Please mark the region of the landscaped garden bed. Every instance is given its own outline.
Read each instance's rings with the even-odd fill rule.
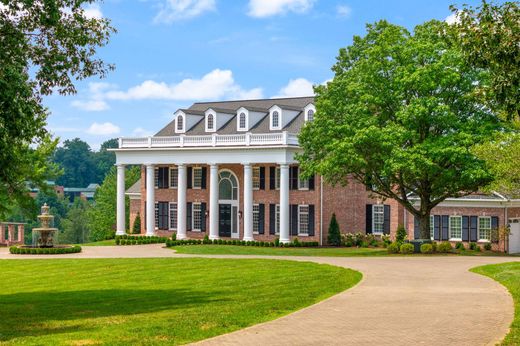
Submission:
[[[116,236],[115,239],[115,245],[139,245],[148,244],[165,243],[170,239],[166,237],[150,236],[137,236],[127,235],[123,235],[121,236]]]
[[[315,263],[271,260],[251,260],[194,258],[164,258],[140,259],[68,259],[37,261],[31,260],[5,260],[0,281],[0,302],[2,302],[0,330],[0,344],[77,345],[103,344],[108,345],[170,345],[185,344],[241,329],[255,324],[272,320],[318,302],[353,286],[361,279],[361,273],[348,269]]]
[[[33,255],[56,254],[66,254],[77,253],[81,252],[81,247],[76,245],[74,246],[58,246],[46,248],[33,247],[25,246],[10,246],[9,250],[11,254],[28,254]]]
[[[194,239],[176,240],[174,235],[171,239],[166,240],[166,246],[170,247],[186,245],[226,245],[243,246],[266,247],[315,247],[319,246],[319,242],[307,242],[299,241],[296,237],[293,242],[289,243],[281,243],[278,238],[274,242],[260,241],[246,241],[237,239],[233,240],[218,239],[210,240],[207,236],[203,239]]]

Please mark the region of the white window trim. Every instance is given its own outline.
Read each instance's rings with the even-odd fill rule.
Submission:
[[[308,117],[308,113],[311,109],[313,112],[313,119],[315,118],[316,110],[315,105],[313,104],[308,104],[304,109],[304,118],[305,122],[309,121]]]
[[[490,241],[490,239],[482,239],[480,237],[480,220],[484,218],[489,219],[490,229],[490,238],[491,238],[492,225],[491,222],[491,216],[479,216],[478,218],[477,237],[478,238],[477,242],[484,243],[489,243]]]
[[[249,115],[247,111],[243,110],[242,110],[237,113],[237,131],[248,131],[249,127]],[[240,124],[240,115],[243,114],[245,115],[245,127],[241,127]]]
[[[252,169],[252,175],[253,181],[252,186],[253,184],[253,190],[257,191],[260,190],[260,166],[253,166]],[[254,181],[255,171],[259,172],[258,173],[258,187],[255,187],[254,185]]]
[[[177,189],[178,187],[178,167],[169,167],[169,188],[172,189]],[[177,186],[172,186],[172,176],[176,176],[175,175],[177,176]],[[176,174],[172,174],[172,171],[176,171]]]
[[[258,217],[258,222],[260,222],[260,205],[258,204],[253,204],[253,234],[259,234],[259,232],[258,231],[254,231],[254,220],[255,208],[258,208],[258,213],[257,211]],[[259,230],[259,227],[258,228]]]
[[[297,172],[298,176],[297,174],[298,186],[298,190],[303,191],[308,191],[309,189],[309,179],[302,179],[300,176],[300,170],[298,166]],[[304,182],[306,183],[306,186],[302,187],[301,188],[301,183]]]
[[[276,204],[275,207],[275,235],[279,235],[280,233],[280,204]]]
[[[303,205],[298,205],[298,236],[309,236],[309,233],[307,228],[307,233],[302,233],[301,230],[300,226],[301,224],[301,213],[302,215],[301,208],[303,207],[307,207],[307,216],[308,220],[306,221],[309,221],[309,216],[310,212],[309,209],[309,205],[305,204],[301,204]]]
[[[379,235],[384,234],[384,205],[382,204],[376,204],[372,205],[372,234],[377,234]],[[383,221],[383,226],[381,231],[376,231],[375,228],[375,221],[376,207],[382,207]]]
[[[208,112],[205,116],[205,132],[216,132],[217,122],[217,117],[216,113],[210,112]],[[209,128],[208,125],[208,120],[209,116],[212,116],[213,118],[213,128]]]
[[[192,189],[202,189],[202,167],[192,167]],[[196,170],[200,170],[201,178],[201,185],[199,186],[195,186],[195,172]]]
[[[158,229],[159,215],[159,202],[156,201],[155,203],[154,212],[154,229]]]
[[[159,171],[158,167],[154,167],[154,189],[158,190],[159,175]]]
[[[449,216],[449,226],[448,231],[449,235],[449,241],[462,241],[462,216],[456,215],[451,215],[453,216]],[[452,219],[453,219],[456,218],[460,219],[461,231],[461,237],[459,238],[453,238],[451,237]]]
[[[196,205],[199,206],[201,215],[201,226],[202,228],[202,212],[201,203],[199,202],[194,202],[192,203],[192,207],[191,214],[192,212],[191,219],[192,224],[191,227],[191,231],[196,232],[201,232],[201,228],[195,228],[194,229],[195,219],[195,207]]]
[[[434,215],[430,215],[430,232],[431,240],[434,240],[434,236],[435,236],[434,232],[435,226],[435,219]]]
[[[283,116],[283,112],[281,108],[277,106],[274,106],[270,111],[269,124],[270,130],[281,130],[283,121],[282,120]],[[274,112],[278,112],[278,126],[273,126],[273,116]]]
[[[170,232],[171,231],[176,231],[177,229],[177,227],[172,227],[171,217],[172,207],[174,205],[175,205],[175,209],[176,217],[177,218],[178,213],[177,215],[178,209],[177,202],[169,202],[168,206],[169,220],[168,224]],[[178,224],[178,218],[177,221],[177,226]]]
[[[185,133],[186,131],[186,115],[183,113],[179,113],[176,115],[175,122],[175,133]],[[181,129],[178,128],[178,121],[179,117],[182,117],[183,120]]]
[[[277,166],[275,168],[275,190],[280,190],[280,186],[281,174],[280,168],[281,167]]]

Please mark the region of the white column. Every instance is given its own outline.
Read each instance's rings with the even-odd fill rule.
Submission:
[[[280,231],[280,242],[285,243],[290,243],[289,226],[289,168],[289,164],[281,164],[280,167]]]
[[[252,174],[252,168],[250,164],[244,164],[244,227],[244,233],[243,240],[248,241],[254,240],[253,235],[253,197]]]
[[[122,235],[126,234],[125,217],[125,166],[118,163],[117,168],[117,179],[116,216],[117,224],[116,231],[116,235]]]
[[[209,186],[210,190],[209,203],[209,218],[210,222],[209,227],[209,239],[219,239],[218,225],[219,221],[218,209],[219,211],[218,204],[219,189],[218,182],[218,165],[214,164],[210,164],[210,182]]]
[[[155,233],[155,171],[155,166],[150,164],[146,166],[146,236],[153,236]]]
[[[183,163],[178,166],[178,186],[177,209],[178,214],[177,221],[177,239],[186,239],[187,237],[186,233],[187,203],[186,197],[187,185],[187,168]]]

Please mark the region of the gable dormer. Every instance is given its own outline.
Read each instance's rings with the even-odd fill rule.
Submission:
[[[217,114],[214,110],[210,109],[207,109],[205,113],[205,132],[216,132],[217,128]]]
[[[268,112],[267,109],[251,107],[241,107],[236,110],[237,122],[237,131],[241,132],[242,131],[248,131],[250,130],[265,117]]]
[[[249,129],[249,112],[246,108],[242,107],[237,110],[237,131],[248,131]]]
[[[316,108],[314,104],[310,103],[304,108],[304,116],[305,122],[314,120],[314,115],[316,111]]]
[[[178,134],[182,134],[188,131],[204,117],[204,112],[197,111],[191,110],[179,109],[174,113],[175,119],[175,127],[174,132]]]
[[[205,118],[205,132],[212,133],[216,132],[219,130],[233,118],[235,111],[226,109],[214,108],[209,108],[204,112]]]
[[[297,108],[288,106],[278,105],[273,105],[269,110],[269,129],[272,131],[281,130],[291,122],[296,116],[302,112],[301,108]]]

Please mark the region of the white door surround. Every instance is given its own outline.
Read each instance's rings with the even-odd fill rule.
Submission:
[[[520,253],[520,220],[516,219],[514,220],[510,220],[510,231],[508,249],[508,253],[513,254]]]
[[[231,238],[239,238],[240,221],[239,218],[239,181],[237,177],[234,172],[228,169],[223,169],[219,171],[218,178],[218,201],[219,207],[221,204],[226,205],[231,205]]]

